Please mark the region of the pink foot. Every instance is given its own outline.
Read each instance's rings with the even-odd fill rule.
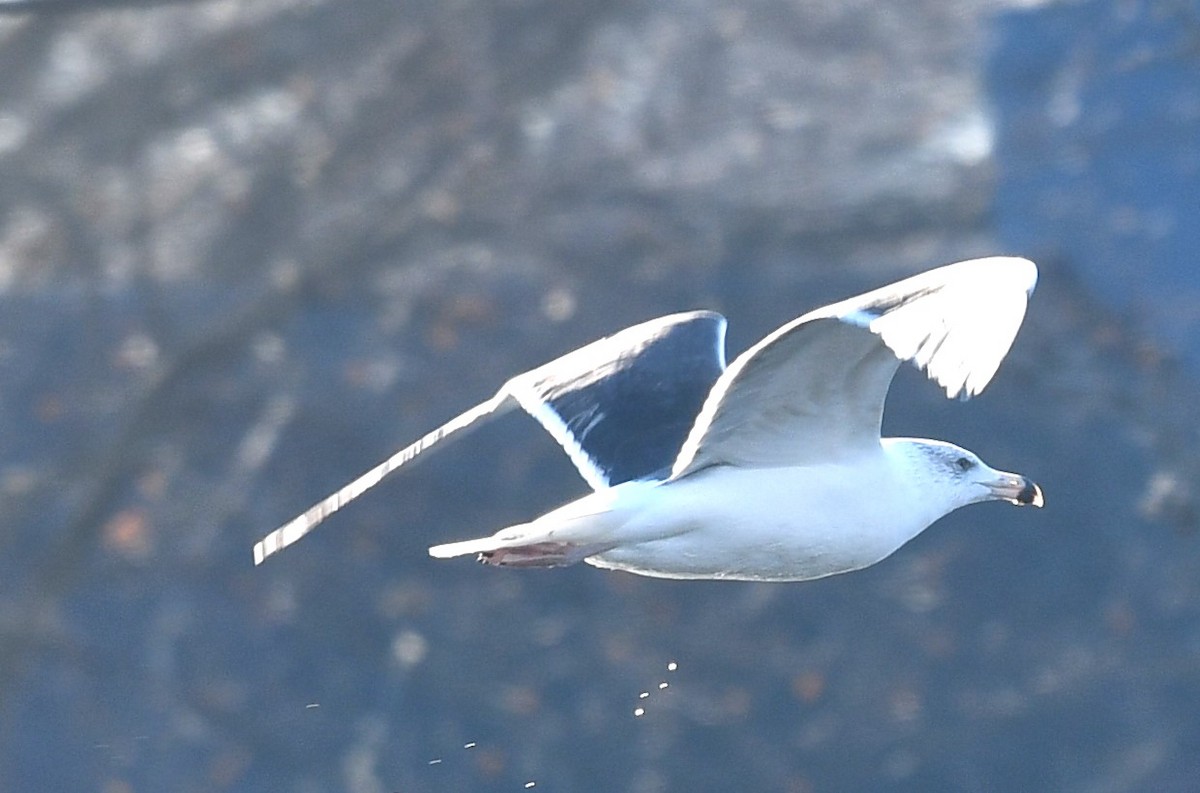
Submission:
[[[605,548],[596,546],[581,546],[560,542],[541,542],[523,546],[504,548],[480,553],[478,559],[481,563],[500,566],[525,567],[556,567],[572,565],[581,561],[588,556],[601,552]]]

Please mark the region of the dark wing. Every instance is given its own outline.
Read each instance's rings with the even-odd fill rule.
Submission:
[[[714,312],[696,311],[667,316],[634,326],[586,346],[509,380],[494,396],[425,435],[260,540],[253,548],[255,565],[302,538],[325,519],[433,445],[480,425],[485,418],[503,415],[520,405],[561,444],[587,483],[595,489],[630,480],[667,475],[707,395],[724,368],[724,318]]]
[[[968,398],[985,388],[1012,344],[1038,276],[1034,263],[1019,258],[995,257],[948,265],[814,311],[777,329],[735,360],[714,386],[673,466],[671,478],[678,478],[711,465],[728,464],[750,467],[796,466],[844,460],[878,445],[883,406],[892,377],[902,359],[922,369],[952,397]]]
[[[724,370],[724,318],[714,312],[698,311],[667,316],[631,327],[510,380],[504,389],[561,444],[587,483],[595,489],[656,475],[665,478],[713,385]]]

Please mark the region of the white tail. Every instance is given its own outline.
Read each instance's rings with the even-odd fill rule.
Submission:
[[[503,544],[494,537],[488,537],[479,539],[443,544],[431,547],[428,552],[431,557],[444,559],[477,554],[497,550]]]

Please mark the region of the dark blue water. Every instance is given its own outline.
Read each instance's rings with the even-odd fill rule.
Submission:
[[[1088,3],[1052,4],[1034,11],[1007,13],[996,20],[987,74],[988,95],[996,111],[997,189],[993,208],[998,235],[1015,250],[1033,251],[1063,260],[1096,295],[1172,354],[1184,356],[1200,372],[1200,262],[1200,11],[1194,3]]]
[[[977,16],[987,47],[971,52],[889,14],[839,4],[729,8],[693,3],[536,2],[455,6],[364,0],[350,8],[302,2],[278,12],[196,4],[13,22],[0,46],[0,534],[0,790],[69,791],[525,791],[780,791],[1193,791],[1200,776],[1200,568],[1197,364],[1200,120],[1200,21],[1191,3],[1068,3]],[[426,547],[525,520],[584,492],[571,464],[531,420],[513,416],[421,461],[258,570],[249,563],[254,540],[399,447],[493,392],[508,377],[639,319],[702,306],[728,313],[732,353],[804,310],[927,266],[997,251],[1035,258],[1044,275],[1014,349],[981,399],[951,404],[916,371],[902,371],[885,421],[888,432],[950,438],[1046,487],[1045,511],[986,504],[951,515],[880,566],[798,587],[657,581],[591,570],[513,571],[428,560]],[[927,76],[933,93],[948,69],[980,74],[994,133],[993,161],[897,179],[885,166],[911,162],[939,121],[904,115],[887,71],[902,63]],[[959,33],[936,6],[913,3],[911,20]],[[810,145],[830,161],[793,168]],[[1190,362],[1174,370],[1151,347]]]

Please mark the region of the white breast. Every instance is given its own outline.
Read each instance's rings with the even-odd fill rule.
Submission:
[[[625,542],[611,550],[586,560],[593,565],[661,577],[787,581],[817,578],[869,566],[890,554],[939,517],[941,511],[914,510],[911,505],[922,498],[881,448],[878,454],[860,457],[839,465],[764,468],[714,467],[656,488],[652,498],[646,498],[620,531]]]

